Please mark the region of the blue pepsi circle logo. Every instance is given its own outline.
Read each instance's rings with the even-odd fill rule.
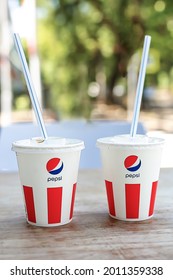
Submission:
[[[63,169],[63,163],[61,159],[59,158],[53,158],[51,159],[47,162],[46,167],[47,171],[52,175],[56,175],[60,173]]]
[[[125,160],[124,163],[125,168],[129,171],[132,172],[138,171],[137,170],[140,168],[141,164],[141,160],[137,157],[139,156],[133,155],[128,156]]]

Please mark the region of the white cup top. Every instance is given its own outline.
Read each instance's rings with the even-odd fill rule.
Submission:
[[[139,147],[145,146],[160,145],[164,145],[162,144],[166,141],[164,139],[156,137],[149,137],[145,135],[142,135],[138,134],[134,137],[131,137],[130,134],[126,134],[122,135],[118,135],[110,137],[100,138],[97,141],[97,146],[111,145],[112,146],[141,146]]]
[[[66,151],[70,149],[71,150],[80,150],[84,149],[84,143],[83,141],[78,139],[62,138],[54,137],[50,137],[45,140],[44,139],[40,137],[36,137],[36,138],[20,140],[16,141],[12,143],[12,150],[16,152],[30,152],[28,153],[36,152],[40,152],[40,153],[58,150],[59,151],[61,150]]]

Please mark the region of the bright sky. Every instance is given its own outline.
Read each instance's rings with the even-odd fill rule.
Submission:
[[[34,7],[35,1],[33,0],[25,0],[23,5],[21,6],[19,6],[19,4],[17,0],[8,0],[9,4],[9,8],[11,17],[12,23],[13,32],[19,33],[20,36],[25,38],[27,37],[31,38],[34,34],[33,33],[35,29],[34,24],[35,26],[35,21],[36,17],[35,12],[35,5]]]

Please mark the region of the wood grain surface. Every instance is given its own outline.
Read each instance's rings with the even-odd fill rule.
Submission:
[[[74,213],[74,217],[71,223],[60,227],[47,228],[32,226],[26,223],[25,215],[22,196],[18,174],[14,173],[0,173],[0,259],[3,260],[16,259],[14,260],[38,259],[85,260],[103,260],[116,259],[120,260],[127,259],[131,260],[152,259],[156,259],[173,260],[173,169],[161,169],[161,171],[154,217],[148,220],[139,222],[125,222],[116,220],[109,217],[108,213],[105,189],[102,176],[100,170],[80,170],[79,173],[75,205]]]

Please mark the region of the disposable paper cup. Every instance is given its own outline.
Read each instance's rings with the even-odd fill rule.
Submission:
[[[16,152],[20,178],[23,192],[27,220],[29,224],[48,227],[57,226],[69,223],[72,219],[73,213],[75,196],[80,155],[81,151],[84,147],[84,141],[73,139],[48,138],[48,140],[34,139],[29,139],[17,141],[12,144],[12,150]]]
[[[128,221],[138,221],[147,219],[153,216],[160,168],[161,156],[164,140],[164,139],[140,135],[136,135],[134,139],[127,135],[120,135],[120,136],[101,138],[97,140],[97,145],[100,149],[103,168],[103,172],[106,188],[109,212],[110,216],[117,219]]]

